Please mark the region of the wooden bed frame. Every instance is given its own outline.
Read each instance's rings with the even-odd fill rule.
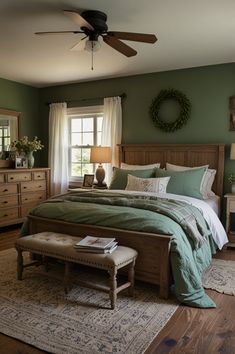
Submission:
[[[30,234],[45,231],[53,231],[72,235],[83,236],[90,235],[107,237],[114,236],[118,240],[119,244],[131,247],[138,251],[138,255],[136,265],[136,278],[155,284],[160,286],[159,296],[163,298],[168,297],[171,278],[170,263],[170,250],[171,236],[167,235],[138,232],[83,224],[77,224],[50,219],[36,217],[32,215],[28,216]],[[166,162],[193,167],[194,166],[209,165],[209,167],[217,170],[215,181],[213,187],[213,191],[222,198],[223,192],[224,162],[224,144],[218,144],[146,144],[123,144],[119,146],[119,152],[120,162],[124,162],[130,164],[138,164],[142,165],[160,162],[162,168],[165,167]]]

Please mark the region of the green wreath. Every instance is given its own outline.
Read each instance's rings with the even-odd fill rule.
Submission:
[[[173,132],[181,128],[188,121],[190,114],[191,108],[191,104],[189,100],[186,95],[179,91],[174,89],[170,89],[166,90],[161,90],[157,97],[153,101],[150,108],[150,113],[155,126],[166,132]],[[170,100],[177,101],[180,106],[180,111],[177,117],[174,121],[169,122],[165,122],[161,117],[160,111],[163,103]]]

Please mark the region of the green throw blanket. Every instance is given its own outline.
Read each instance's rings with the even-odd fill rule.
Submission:
[[[215,247],[207,224],[200,211],[195,207],[184,202],[135,194],[129,194],[111,192],[91,191],[77,191],[51,198],[38,206],[31,211],[32,215],[48,218],[58,219],[66,221],[132,230],[155,233],[169,234],[173,235],[171,246],[171,263],[174,282],[174,290],[177,297],[180,301],[191,306],[200,307],[215,307],[214,303],[205,293],[202,285],[201,278],[202,271],[210,265],[212,255],[215,251]]]

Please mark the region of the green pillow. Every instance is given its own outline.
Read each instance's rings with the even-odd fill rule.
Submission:
[[[199,199],[203,199],[203,196],[200,190],[201,186],[202,180],[207,169],[207,167],[201,167],[203,168],[194,169],[183,171],[169,171],[156,168],[155,171],[155,177],[166,177],[170,176],[171,177],[168,183],[167,188],[167,193],[182,195],[193,197]]]
[[[127,182],[128,174],[132,175],[136,177],[143,178],[148,178],[155,177],[155,168],[150,169],[146,170],[128,170],[114,167],[113,170],[113,175],[109,189],[114,189],[123,190],[126,188]]]

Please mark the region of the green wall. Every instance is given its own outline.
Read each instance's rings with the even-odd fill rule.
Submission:
[[[20,123],[20,136],[27,135],[31,138],[38,134],[39,128],[38,112],[39,108],[39,93],[38,89],[25,85],[11,81],[0,78],[0,108],[13,110],[21,112]]]
[[[231,172],[235,171],[235,162],[229,160],[229,145],[235,141],[235,132],[229,132],[229,108],[228,104],[229,96],[235,95],[235,64],[220,65],[195,68],[140,75],[125,77],[57,86],[40,89],[40,117],[41,137],[43,141],[47,141],[48,133],[48,102],[55,102],[72,101],[68,105],[82,105],[97,104],[103,101],[96,97],[115,96],[124,92],[128,95],[123,101],[123,143],[226,143],[225,182],[225,190],[230,189],[227,181],[227,177]],[[155,127],[149,115],[149,108],[153,98],[156,97],[160,90],[166,88],[172,88],[180,90],[187,95],[192,104],[192,111],[190,119],[187,124],[180,130],[173,133],[165,133]],[[46,150],[44,150],[44,164],[46,164]]]

